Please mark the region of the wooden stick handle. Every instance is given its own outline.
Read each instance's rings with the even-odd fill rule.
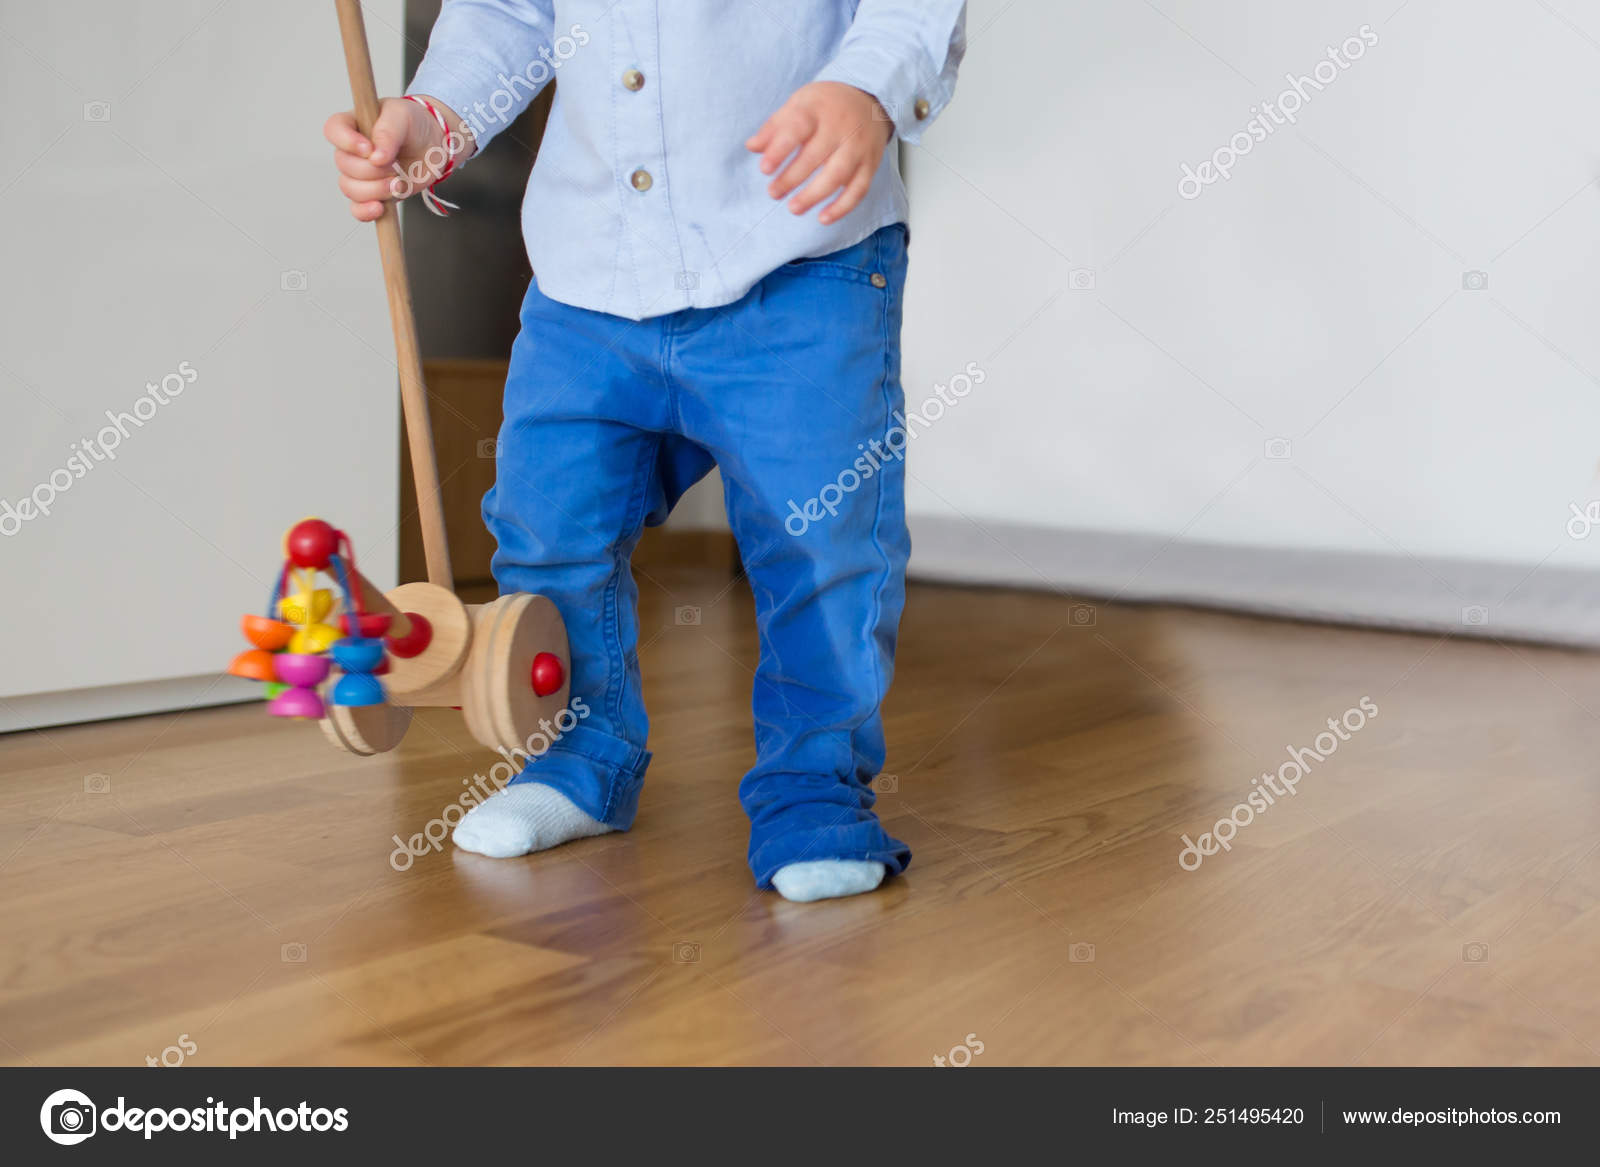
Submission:
[[[453,591],[453,582],[425,382],[396,203],[388,200],[376,225],[395,342],[402,400],[429,582]],[[379,104],[360,0],[335,0],[358,127],[370,139],[379,114]]]

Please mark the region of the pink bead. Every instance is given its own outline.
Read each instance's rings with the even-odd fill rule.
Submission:
[[[326,714],[323,702],[314,689],[293,687],[281,693],[268,704],[268,712],[274,716],[292,718],[320,719]]]
[[[319,655],[286,653],[277,653],[273,659],[277,679],[293,686],[306,687],[318,685],[328,676],[330,662],[327,657]]]

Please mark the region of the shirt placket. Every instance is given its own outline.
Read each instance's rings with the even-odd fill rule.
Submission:
[[[618,114],[616,173],[628,201],[627,222],[636,237],[632,245],[633,280],[643,313],[660,309],[664,301],[683,294],[674,278],[678,268],[676,234],[670,208],[661,101],[657,2],[618,4],[615,12],[625,34],[615,38],[611,84]]]

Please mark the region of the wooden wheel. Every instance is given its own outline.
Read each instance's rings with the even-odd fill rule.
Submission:
[[[402,585],[387,593],[387,599],[401,612],[423,616],[432,629],[426,650],[410,658],[389,653],[389,671],[381,678],[391,696],[403,699],[420,693],[452,677],[461,666],[471,648],[473,637],[472,623],[466,607],[453,593],[442,587],[421,582]]]
[[[462,711],[469,730],[479,742],[497,751],[536,754],[555,733],[558,714],[567,706],[570,688],[570,653],[564,623],[554,603],[542,595],[515,592],[476,609],[472,649],[462,673]],[[560,686],[542,696],[535,691],[533,677],[535,659],[546,652],[559,660]]]
[[[354,707],[333,705],[327,704],[327,716],[320,721],[323,732],[331,742],[353,754],[368,756],[393,750],[403,738],[411,723],[413,712],[410,707],[390,704]]]

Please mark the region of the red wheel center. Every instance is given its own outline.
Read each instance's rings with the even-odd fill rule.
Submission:
[[[396,657],[403,659],[413,658],[423,653],[430,646],[432,635],[431,623],[422,615],[408,612],[404,614],[411,625],[409,630],[405,636],[388,636],[387,641],[389,651]]]
[[[558,692],[565,680],[565,670],[560,658],[550,652],[541,652],[534,657],[531,669],[531,685],[536,695],[541,698]]]

